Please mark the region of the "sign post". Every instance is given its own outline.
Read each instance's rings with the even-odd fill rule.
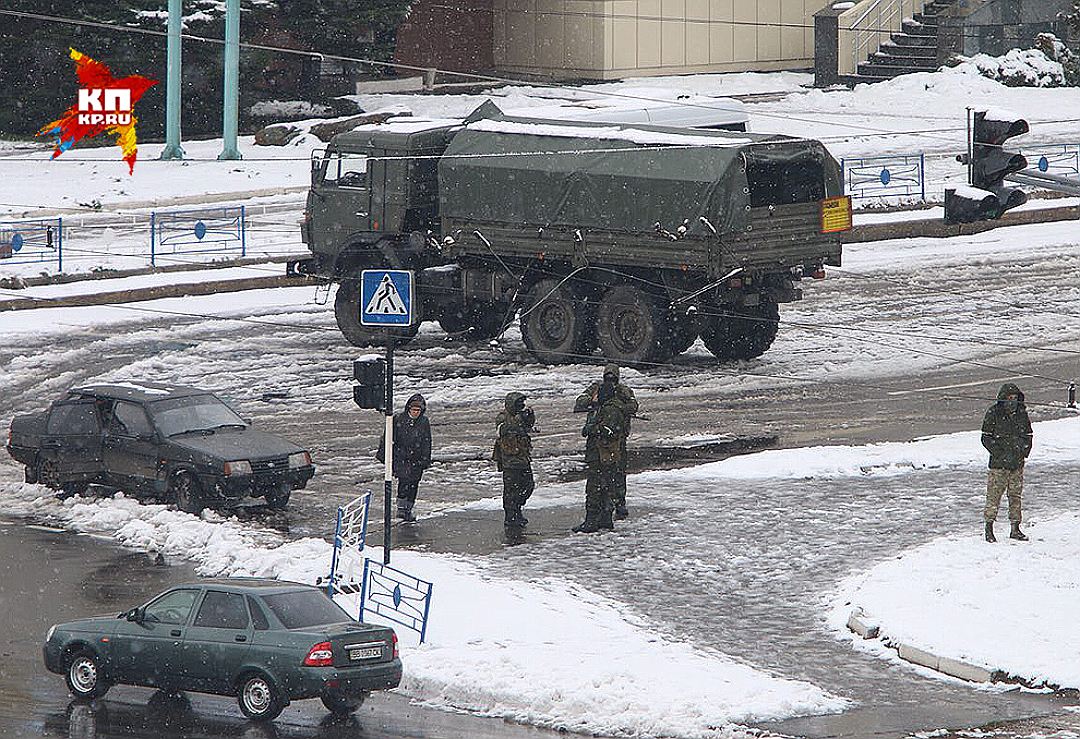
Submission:
[[[392,328],[408,328],[414,321],[414,276],[410,270],[362,270],[361,279],[360,321],[363,326],[381,327],[386,329],[385,393],[384,486],[384,564],[390,564],[391,547],[393,456],[393,361],[395,338]]]

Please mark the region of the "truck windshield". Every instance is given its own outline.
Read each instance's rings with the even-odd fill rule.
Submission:
[[[214,396],[208,395],[169,399],[154,402],[149,405],[154,422],[164,436],[169,436],[198,431],[211,431],[221,428],[235,427],[243,428],[248,425],[230,408]]]
[[[263,601],[287,629],[293,629],[354,621],[349,615],[322,592],[304,590],[264,596]]]
[[[329,152],[324,163],[323,183],[347,187],[365,187],[367,183],[367,155],[338,152]]]

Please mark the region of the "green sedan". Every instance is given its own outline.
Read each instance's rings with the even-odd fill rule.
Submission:
[[[356,622],[320,589],[300,584],[258,579],[225,579],[201,581],[171,588],[144,604],[116,616],[84,619],[52,626],[47,634],[43,652],[46,669],[65,676],[70,692],[78,699],[102,697],[113,684],[144,686],[169,692],[188,691],[237,696],[240,708],[249,719],[267,721],[276,718],[290,701],[318,697],[332,713],[355,712],[372,690],[396,688],[403,677],[397,638],[393,629]]]

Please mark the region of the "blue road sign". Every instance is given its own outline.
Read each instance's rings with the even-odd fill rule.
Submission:
[[[395,327],[408,327],[414,323],[414,276],[410,270],[363,270],[361,283],[360,318],[361,325],[368,326]]]

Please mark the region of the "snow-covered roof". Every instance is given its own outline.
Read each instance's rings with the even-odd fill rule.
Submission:
[[[737,147],[753,143],[752,139],[727,135],[708,135],[650,130],[616,125],[608,126],[562,125],[555,123],[508,120],[485,120],[468,124],[467,128],[473,131],[522,134],[563,138],[616,140],[645,145],[665,145],[711,147]]]

